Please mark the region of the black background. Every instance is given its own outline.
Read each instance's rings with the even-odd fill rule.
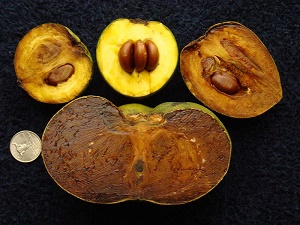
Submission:
[[[159,1],[98,1],[88,0],[84,1],[44,0],[21,1],[1,0],[0,11],[0,166],[0,224],[185,224],[300,224],[300,207],[299,108],[300,99],[299,40],[300,5],[298,0],[250,1],[181,1],[177,0]],[[45,22],[57,22],[69,27],[86,45],[94,58],[94,77],[83,95],[99,95],[111,100],[116,106],[138,101],[124,97],[115,92],[105,83],[98,70],[95,55],[96,44],[102,31],[111,22],[120,17],[129,18],[138,18],[161,21],[174,33],[180,50],[191,41],[202,35],[213,24],[230,20],[238,21],[253,30],[268,48],[275,61],[281,76],[284,97],[276,106],[262,115],[249,119],[235,119],[217,114],[227,128],[232,139],[233,149],[229,172],[218,186],[207,195],[194,202],[178,206],[162,206],[144,202],[127,202],[114,205],[99,205],[83,202],[60,189],[47,173],[41,157],[32,163],[22,164],[12,157],[9,150],[10,139],[16,132],[26,129],[31,130],[41,136],[48,121],[63,105],[50,105],[38,102],[30,97],[18,86],[13,65],[15,49],[21,38],[32,28]],[[171,80],[162,91],[138,102],[153,107],[165,101],[189,101],[200,103],[187,89],[182,79],[178,66]]]

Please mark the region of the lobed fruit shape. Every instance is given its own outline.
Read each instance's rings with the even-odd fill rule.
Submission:
[[[112,22],[105,28],[100,37],[97,45],[96,54],[98,66],[103,77],[114,90],[126,96],[139,98],[148,96],[158,91],[168,82],[177,66],[178,58],[179,54],[176,40],[173,34],[165,25],[157,21],[147,21],[139,19],[129,19],[121,18]]]
[[[183,48],[180,54],[180,69],[184,80],[191,93],[208,107],[211,109],[227,116],[238,118],[248,118],[257,116],[267,111],[282,99],[282,91],[279,73],[272,57],[265,46],[257,36],[248,28],[237,22],[230,21],[217,24],[209,28],[205,35],[200,37],[187,45]]]
[[[230,138],[223,124],[211,111],[195,103],[184,103],[168,102],[152,108],[139,104],[130,104],[118,107],[106,99],[98,96],[86,96],[74,100],[62,108],[49,122],[44,131],[42,139],[42,156],[48,172],[58,185],[67,192],[85,201],[104,204],[116,203],[131,200],[139,200],[148,201],[159,204],[183,204],[197,199],[209,192],[221,181],[227,172],[229,166],[231,153],[231,143]]]
[[[55,104],[68,102],[76,97],[83,92],[89,83],[92,76],[93,61],[89,51],[77,36],[68,28],[60,24],[54,23],[47,23],[38,26],[29,31],[20,41],[16,49],[14,61],[14,65],[17,78],[20,85],[31,97],[41,102]]]

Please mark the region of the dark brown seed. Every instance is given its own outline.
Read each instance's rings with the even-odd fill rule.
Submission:
[[[125,42],[121,47],[118,54],[120,64],[123,70],[129,73],[132,73],[134,69],[134,42],[133,40],[129,40]]]
[[[145,68],[147,61],[147,51],[146,46],[143,41],[139,40],[135,42],[134,51],[134,56],[135,68],[137,72],[142,72]]]
[[[159,58],[159,51],[156,45],[153,41],[149,40],[148,39],[145,43],[145,44],[147,51],[148,58],[147,63],[145,68],[148,72],[152,71],[157,67]]]
[[[218,90],[223,92],[227,94],[233,94],[240,90],[240,85],[238,79],[234,76],[225,72],[222,72],[218,71],[212,74],[211,81],[212,85],[214,85]]]
[[[65,64],[51,71],[49,75],[46,79],[45,82],[50,85],[55,86],[56,86],[60,83],[65,82],[74,74],[74,69],[73,65],[69,64]]]

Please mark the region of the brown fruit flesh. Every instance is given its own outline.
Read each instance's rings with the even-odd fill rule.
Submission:
[[[203,36],[185,46],[181,52],[180,57],[180,67],[183,78],[187,86],[192,93],[209,108],[220,113],[231,117],[242,118],[247,118],[257,116],[263,113],[272,107],[282,99],[282,91],[279,74],[276,66],[268,50],[260,40],[251,30],[236,22],[224,22],[211,27]],[[226,79],[226,81],[231,80],[232,86],[225,87],[225,90],[219,88],[220,82],[216,86],[212,80],[214,73],[224,73],[235,77],[232,79]]]
[[[204,111],[190,108],[184,109],[175,109],[167,112],[143,113],[125,114],[110,102],[104,98],[93,96],[78,98],[67,105],[54,116],[46,127],[43,136],[43,147],[42,154],[45,165],[50,175],[64,190],[85,201],[97,203],[115,203],[130,200],[144,200],[160,204],[183,204],[196,199],[207,193],[217,185],[225,175],[228,169],[231,151],[231,142],[226,130],[215,117]],[[171,108],[176,103],[170,103]]]

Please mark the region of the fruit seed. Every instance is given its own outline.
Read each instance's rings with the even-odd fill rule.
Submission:
[[[119,62],[123,70],[128,73],[132,73],[134,69],[135,68],[137,72],[141,72],[144,70],[148,71],[148,72],[152,71],[157,67],[159,58],[159,53],[158,49],[156,45],[153,41],[148,40],[144,42],[140,40],[139,40],[135,42],[131,40],[127,40],[121,47],[118,52]]]
[[[145,44],[140,40],[139,40],[135,42],[134,49],[134,56],[135,68],[137,72],[142,72],[144,70],[147,63],[147,50]]]
[[[217,72],[214,72],[211,78],[211,82],[218,90],[223,92],[227,94],[233,94],[240,90],[240,85],[238,79],[234,76],[225,72],[215,71]]]
[[[129,40],[125,42],[121,47],[118,54],[120,64],[124,71],[125,71],[128,73],[132,73],[134,69],[134,58],[133,56],[134,42],[133,40]]]
[[[73,65],[69,64],[65,64],[51,71],[47,78],[45,80],[46,83],[52,86],[57,86],[59,82],[60,83],[65,82],[74,74],[74,69]]]
[[[159,53],[158,49],[156,45],[153,41],[149,40],[148,39],[145,43],[145,45],[147,50],[148,58],[147,63],[145,68],[148,72],[152,71],[157,67],[159,58]]]

